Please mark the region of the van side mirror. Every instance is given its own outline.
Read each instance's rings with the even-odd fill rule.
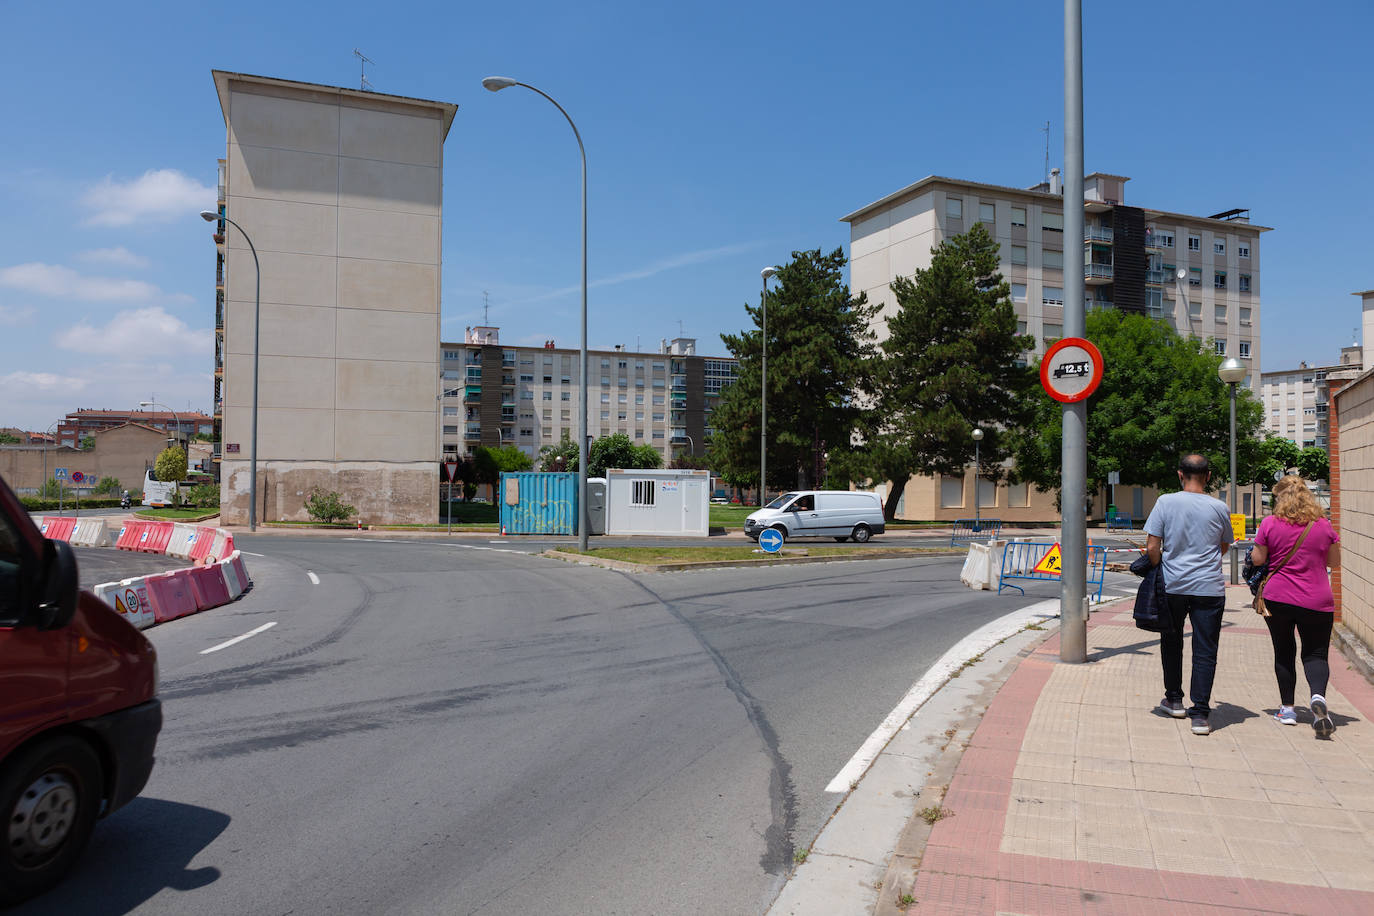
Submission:
[[[39,602],[36,608],[35,624],[41,630],[55,630],[67,626],[75,615],[79,580],[77,562],[74,551],[66,541],[46,540],[44,550],[42,583]]]

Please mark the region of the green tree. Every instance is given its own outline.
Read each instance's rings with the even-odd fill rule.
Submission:
[[[891,284],[897,307],[873,370],[872,386],[876,397],[869,452],[876,476],[892,481],[884,512],[891,520],[908,478],[918,474],[961,474],[977,452],[981,461],[980,476],[995,479],[1002,476],[1002,460],[1009,455],[1011,434],[1027,419],[1028,392],[1035,381],[1029,369],[1019,364],[1022,353],[1033,345],[1033,338],[1019,335],[1010,291],[998,269],[998,244],[979,222],[966,233],[950,238],[933,250],[931,264],[910,278],[898,277]],[[976,451],[971,433],[981,427],[985,437]]]
[[[1105,368],[1101,386],[1088,401],[1087,446],[1088,494],[1102,490],[1110,471],[1120,471],[1122,484],[1177,490],[1177,462],[1182,455],[1194,452],[1209,456],[1214,482],[1223,482],[1229,475],[1229,396],[1227,387],[1216,375],[1221,361],[1208,341],[1182,337],[1161,320],[1105,308],[1087,313],[1086,335],[1102,352]],[[1042,394],[1028,398],[1034,414],[1024,431],[1016,436],[1012,447],[1016,461],[1013,478],[1033,483],[1042,492],[1059,488],[1062,445],[1062,405]],[[1238,390],[1237,427],[1238,453],[1261,434],[1262,406],[1246,387]]]
[[[847,448],[860,426],[863,411],[855,394],[864,384],[876,337],[870,327],[878,312],[863,293],[853,297],[842,279],[846,260],[840,248],[826,255],[816,249],[793,252],[793,259],[777,273],[777,287],[767,293],[767,435],[769,486],[781,487],[802,486],[821,477],[826,452]],[[720,337],[738,362],[736,383],[724,390],[710,420],[714,433],[708,450],[712,465],[733,486],[758,484],[764,316],[762,306],[745,305],[745,310],[756,328]]]
[[[505,446],[494,448],[479,446],[472,457],[474,483],[489,484],[494,489],[499,481],[500,474],[504,472],[515,472],[531,470],[533,464],[532,459],[516,446]]]
[[[1277,477],[1298,464],[1300,449],[1290,440],[1272,433],[1266,433],[1263,437],[1246,440],[1237,444],[1238,460],[1238,476],[1242,485],[1258,484],[1265,487],[1271,487]]]
[[[576,471],[579,463],[579,450],[577,445],[565,430],[560,440],[556,445],[547,445],[540,449],[538,460],[539,466],[542,471],[549,472],[557,470],[556,463],[560,457],[564,461],[562,469],[566,471]]]
[[[1309,481],[1325,481],[1329,479],[1329,460],[1326,450],[1315,447],[1307,447],[1302,450],[1295,464],[1303,478]]]
[[[11,433],[0,431],[0,444],[6,445],[11,444],[21,444],[21,438]]]
[[[87,434],[80,436],[79,441],[78,448],[83,451],[90,451],[94,450],[96,442],[94,435]]]
[[[187,474],[187,453],[181,446],[169,446],[159,453],[155,461],[154,474],[157,480],[164,482],[177,482],[185,479]]]
[[[218,484],[212,483],[202,483],[191,487],[186,501],[191,505],[198,508],[216,509],[220,508],[220,488]]]
[[[107,476],[100,479],[93,490],[93,494],[98,495],[120,495],[122,488],[119,479],[111,476]]]
[[[318,487],[314,487],[304,506],[311,518],[326,524],[344,520],[356,512],[356,508],[343,502],[339,493],[335,491],[325,491]]]
[[[636,446],[627,434],[620,433],[596,439],[590,446],[588,457],[588,477],[603,477],[608,468],[630,469],[643,468],[658,468],[662,466],[662,457],[658,450],[649,445]]]

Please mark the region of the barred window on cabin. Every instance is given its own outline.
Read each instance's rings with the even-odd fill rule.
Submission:
[[[655,504],[655,480],[633,481],[631,505],[646,506],[651,506]]]

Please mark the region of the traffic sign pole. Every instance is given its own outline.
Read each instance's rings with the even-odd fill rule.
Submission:
[[[1063,402],[1061,493],[1061,541],[1063,552],[1061,583],[1061,662],[1085,663],[1088,604],[1086,594],[1086,526],[1087,416],[1085,399],[1092,390],[1084,390],[1078,399]],[[1064,138],[1063,237],[1073,255],[1064,273],[1063,331],[1067,338],[1082,338],[1086,330],[1084,271],[1078,254],[1084,243],[1084,144],[1082,38],[1082,0],[1064,0]],[[1101,380],[1100,354],[1094,378]]]

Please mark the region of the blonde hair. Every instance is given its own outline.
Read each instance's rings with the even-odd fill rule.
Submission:
[[[1295,524],[1306,524],[1325,517],[1325,513],[1312,494],[1305,481],[1298,475],[1287,475],[1276,482],[1272,490],[1275,501],[1273,515]]]

